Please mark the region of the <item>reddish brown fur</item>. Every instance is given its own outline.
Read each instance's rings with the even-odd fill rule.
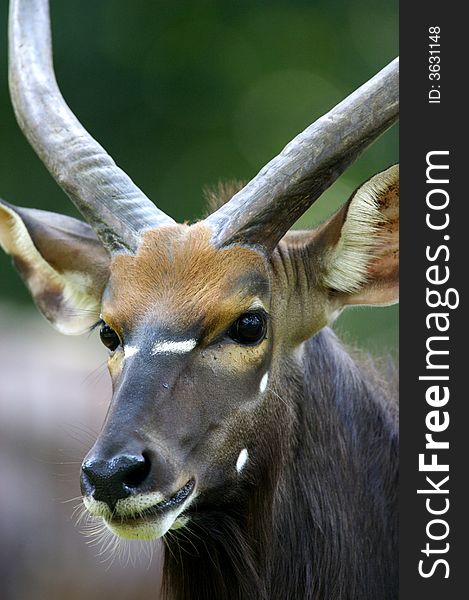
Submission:
[[[193,226],[181,225],[164,227],[146,233],[136,256],[124,255],[115,256],[111,264],[110,289],[105,300],[103,310],[103,319],[117,330],[130,329],[137,323],[141,315],[149,313],[157,307],[159,319],[179,328],[182,332],[197,323],[202,322],[207,333],[206,343],[229,325],[236,316],[249,308],[254,298],[247,291],[237,288],[230,291],[236,279],[250,272],[267,275],[267,265],[261,253],[241,246],[216,249],[210,241],[212,231],[201,223]]]

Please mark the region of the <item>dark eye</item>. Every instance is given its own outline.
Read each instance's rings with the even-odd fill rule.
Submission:
[[[114,351],[120,344],[120,339],[117,333],[107,324],[103,323],[100,329],[100,337],[102,342],[109,350]]]
[[[264,339],[266,331],[266,317],[262,313],[256,312],[249,312],[240,316],[229,329],[228,334],[233,340],[241,344],[248,345],[254,345],[259,343]]]

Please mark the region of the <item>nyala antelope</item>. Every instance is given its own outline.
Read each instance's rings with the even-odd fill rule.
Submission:
[[[81,334],[96,324],[108,353],[114,394],[101,433],[82,464],[81,485],[85,509],[119,537],[147,540],[166,537],[162,597],[172,599],[377,600],[397,598],[396,549],[397,410],[390,386],[370,367],[362,367],[344,349],[327,325],[348,305],[387,305],[398,300],[398,167],[394,165],[364,182],[337,213],[311,231],[288,231],[298,218],[368,145],[396,120],[398,112],[397,60],[293,140],[243,188],[201,222],[179,225],[155,206],[84,129],[61,97],[53,72],[48,0],[11,0],[9,28],[9,76],[12,101],[20,127],[49,171],[81,212],[87,223],[49,212],[15,207],[3,200],[0,205],[0,241],[26,283],[41,313],[63,334]]]

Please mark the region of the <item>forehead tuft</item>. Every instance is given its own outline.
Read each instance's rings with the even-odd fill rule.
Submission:
[[[254,249],[237,245],[219,249],[211,243],[211,230],[202,223],[191,226],[184,225],[168,226],[146,232],[136,255],[118,255],[113,258],[110,268],[110,278],[104,301],[104,312],[109,314],[114,322],[132,327],[140,316],[152,314],[179,328],[184,329],[212,318],[222,318],[224,314],[237,313],[240,304],[248,302],[250,298],[269,293],[267,261],[260,252]]]

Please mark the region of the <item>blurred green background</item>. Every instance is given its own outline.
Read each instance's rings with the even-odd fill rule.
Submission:
[[[194,219],[204,214],[203,188],[226,179],[248,180],[294,136],[398,55],[398,6],[396,0],[269,0],[216,1],[124,0],[56,0],[51,2],[56,72],[64,96],[80,120],[157,205],[178,220]],[[12,203],[76,215],[75,210],[31,150],[16,125],[8,97],[6,53],[7,2],[0,3],[0,195]],[[299,226],[312,226],[345,201],[357,185],[374,173],[398,160],[398,133],[397,126],[383,136],[323,197],[299,222]],[[381,309],[362,308],[346,311],[336,325],[347,340],[377,351],[397,351],[397,307]],[[30,308],[32,302],[7,258],[0,252],[0,301]]]

